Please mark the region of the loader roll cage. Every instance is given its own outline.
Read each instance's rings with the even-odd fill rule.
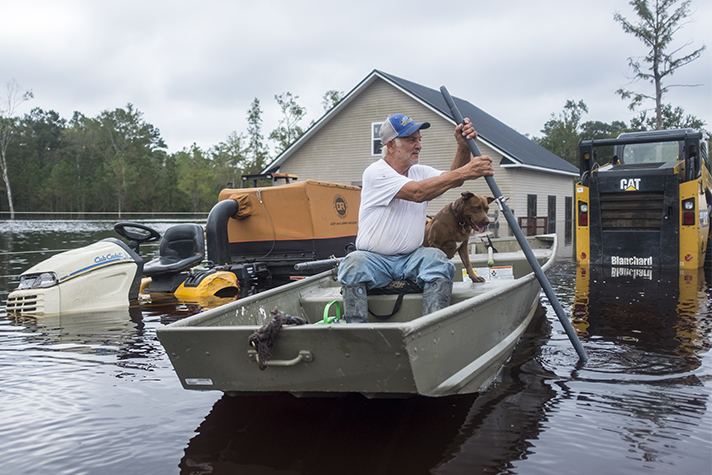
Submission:
[[[685,182],[699,178],[703,166],[710,170],[708,147],[708,137],[703,132],[693,129],[668,130],[625,133],[614,139],[584,140],[579,142],[580,156],[580,168],[582,184],[586,185],[585,181],[596,168],[610,164],[642,168],[648,166],[658,166],[662,163],[677,163],[683,158],[684,163],[680,181]]]

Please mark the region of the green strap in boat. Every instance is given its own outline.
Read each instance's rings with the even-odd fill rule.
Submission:
[[[340,305],[337,300],[333,300],[326,305],[324,309],[323,320],[316,323],[319,324],[329,324],[338,323],[341,319]],[[332,306],[335,306],[336,314],[335,316],[329,316],[329,311]]]

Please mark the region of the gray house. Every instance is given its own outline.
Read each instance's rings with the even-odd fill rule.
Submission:
[[[453,135],[455,123],[439,90],[426,87],[380,71],[374,70],[287,149],[265,168],[261,173],[285,173],[298,175],[300,181],[306,179],[360,185],[363,170],[371,163],[380,158],[380,142],[378,135],[380,124],[392,113],[403,113],[420,122],[429,121],[432,127],[422,132],[423,148],[420,155],[420,163],[448,171],[456,149],[456,142]],[[482,153],[493,157],[495,178],[516,218],[538,217],[547,218],[545,229],[543,219],[522,219],[522,229],[538,221],[539,229],[530,228],[529,233],[556,232],[562,241],[570,241],[573,213],[573,181],[579,174],[577,168],[522,135],[470,103],[455,97],[455,101],[463,116],[471,119],[479,135],[478,145]],[[428,213],[433,216],[446,204],[457,199],[463,190],[484,195],[491,194],[484,179],[465,183],[461,188],[451,190],[429,204]],[[507,235],[506,222],[501,219],[502,234]]]

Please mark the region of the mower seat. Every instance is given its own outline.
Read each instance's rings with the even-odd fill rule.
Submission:
[[[205,258],[205,240],[202,226],[195,224],[180,224],[171,227],[165,232],[160,245],[160,255],[144,265],[143,275],[149,277],[177,274],[198,264]]]

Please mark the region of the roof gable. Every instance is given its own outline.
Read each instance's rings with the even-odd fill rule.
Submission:
[[[464,117],[470,118],[477,131],[479,138],[490,144],[508,158],[518,164],[534,167],[570,172],[579,175],[578,168],[542,147],[510,127],[468,102],[453,96],[453,100]],[[448,107],[440,91],[429,88],[379,71],[379,73],[413,94],[445,116],[454,123]]]
[[[478,133],[478,140],[482,140],[505,156],[501,166],[518,166],[578,176],[579,172],[577,168],[465,100],[452,97],[464,117],[470,118]],[[261,172],[265,173],[274,172],[295,151],[353,100],[375,80],[381,79],[422,103],[449,121],[455,124],[448,107],[439,90],[432,89],[378,70],[374,70],[342,99],[338,104],[324,115]]]

